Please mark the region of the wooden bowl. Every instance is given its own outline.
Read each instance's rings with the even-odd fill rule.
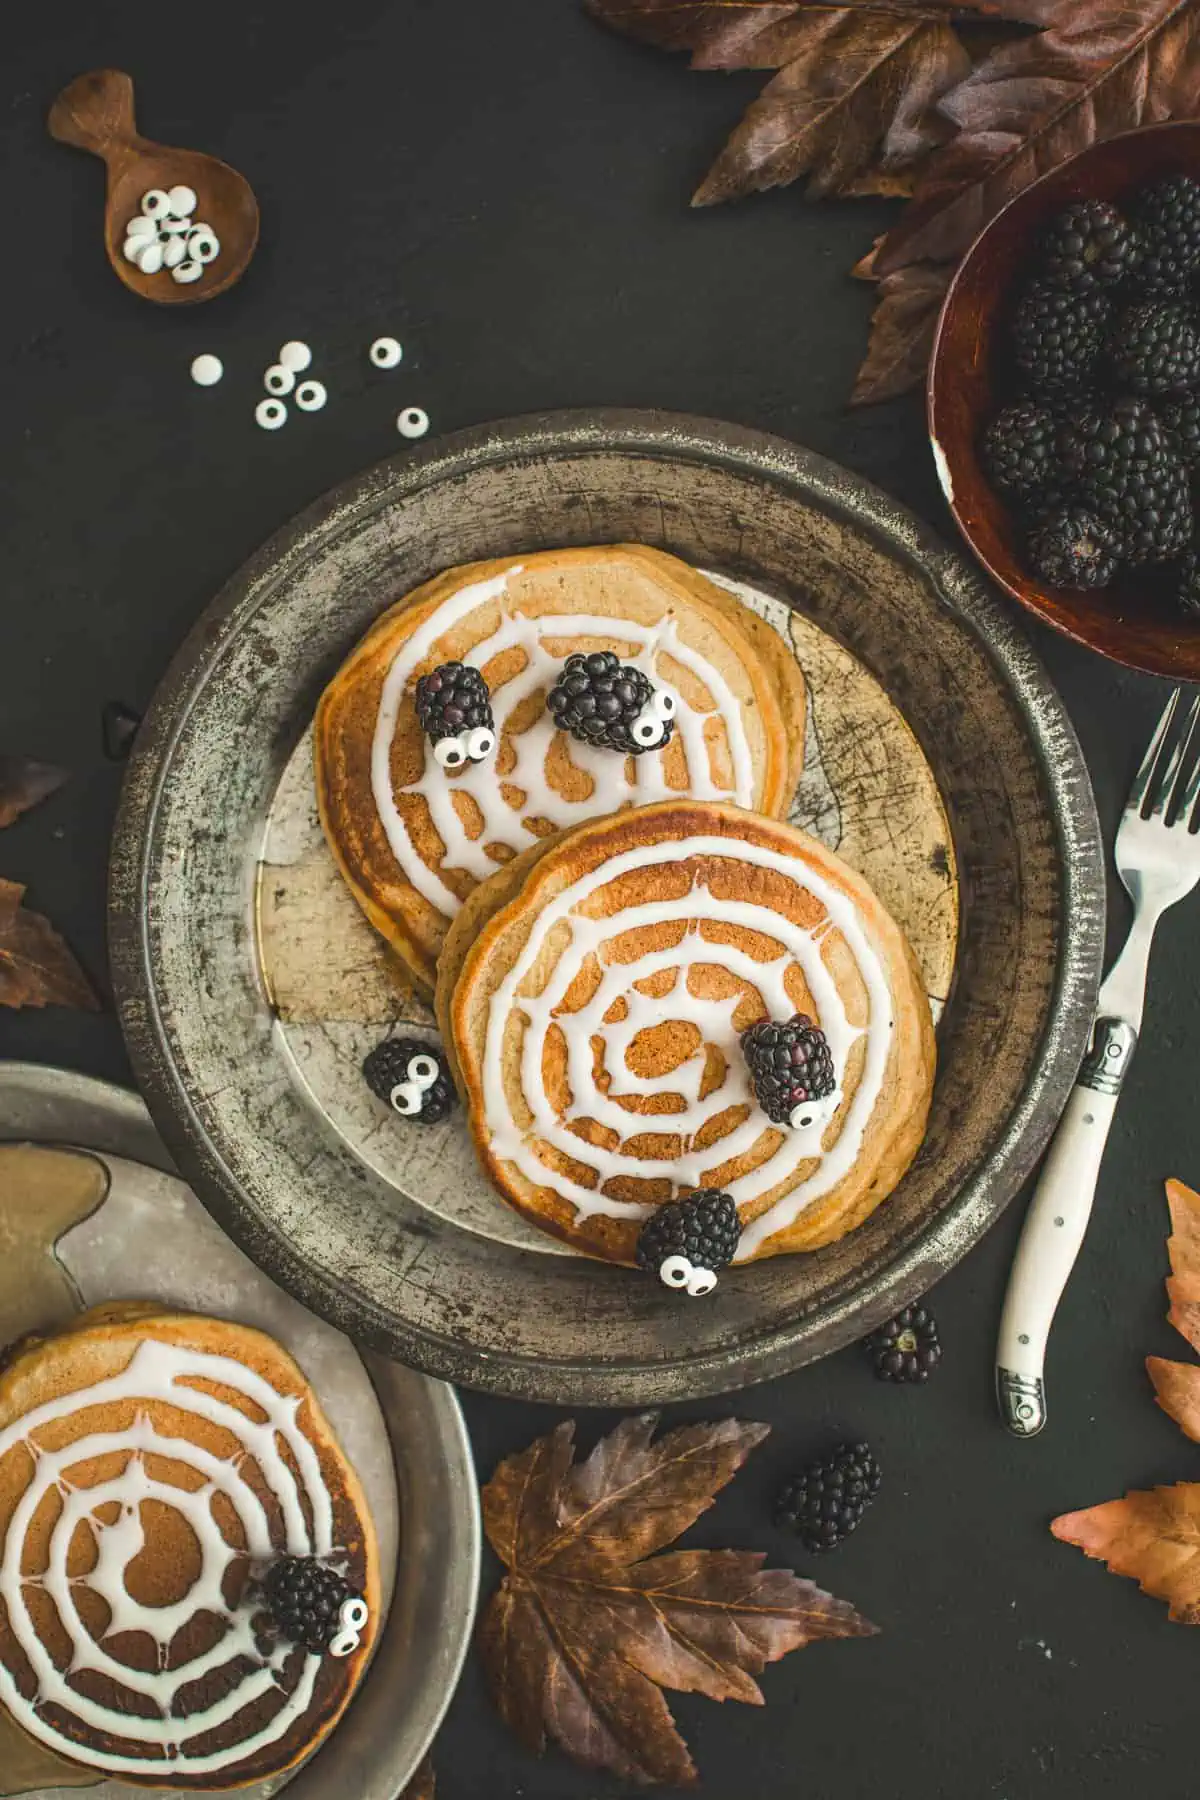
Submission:
[[[991,486],[978,458],[981,429],[1010,396],[997,383],[1003,372],[1003,335],[1018,285],[1025,279],[1038,237],[1051,216],[1075,199],[1100,197],[1121,205],[1136,189],[1155,178],[1181,172],[1200,178],[1200,123],[1170,123],[1121,134],[1088,149],[1023,190],[981,233],[961,264],[947,294],[935,336],[927,396],[931,442],[942,486],[958,527],[978,559],[998,583],[1031,612],[1067,636],[1129,667],[1183,681],[1200,680],[1200,624],[1180,615],[1167,594],[1158,592],[1150,569],[1122,574],[1111,588],[1089,592],[1050,589],[1029,572],[1014,515]]]

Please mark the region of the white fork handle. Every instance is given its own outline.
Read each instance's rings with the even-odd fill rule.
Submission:
[[[1119,1093],[1137,1039],[1133,1028],[1123,1021],[1102,1017],[1097,1021],[1090,1050],[1070,1096],[1031,1200],[1010,1276],[999,1333],[996,1373],[997,1399],[1005,1425],[1015,1435],[1028,1438],[1041,1430],[1046,1422],[1044,1359],[1051,1323],[1087,1230],[1104,1152]]]

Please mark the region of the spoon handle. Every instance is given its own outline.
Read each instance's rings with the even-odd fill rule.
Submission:
[[[128,150],[136,141],[132,80],[127,73],[103,68],[80,76],[61,92],[53,104],[48,117],[48,129],[55,140],[107,159],[117,152]]]

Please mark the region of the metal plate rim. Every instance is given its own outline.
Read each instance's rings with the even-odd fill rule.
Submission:
[[[414,1659],[403,1724],[362,1785],[350,1793],[339,1776],[330,1787],[321,1766],[338,1732],[288,1779],[281,1793],[300,1800],[398,1800],[432,1744],[456,1690],[473,1632],[480,1580],[482,1529],[473,1455],[459,1400],[450,1385],[358,1348],[389,1427],[394,1451],[410,1443],[419,1446],[422,1474],[436,1478],[439,1490],[415,1503],[412,1460],[396,1458],[401,1507],[402,1564],[406,1518],[440,1520],[447,1548],[443,1554],[424,1556],[426,1582],[432,1568],[436,1584],[418,1594],[417,1621],[426,1639],[426,1654]],[[143,1101],[132,1090],[66,1069],[17,1061],[0,1061],[0,1141],[60,1142],[178,1174]],[[351,1708],[371,1694],[372,1664]],[[380,1716],[395,1721],[397,1711],[390,1697]]]
[[[745,1355],[716,1354],[675,1367],[648,1360],[598,1368],[509,1352],[481,1352],[359,1302],[354,1334],[363,1342],[437,1376],[488,1392],[567,1405],[638,1405],[664,1394],[663,1380],[677,1377],[671,1398],[727,1393],[831,1353],[920,1294],[966,1253],[1006,1207],[1043,1152],[1062,1110],[1090,1035],[1104,948],[1104,853],[1088,771],[1064,705],[1020,628],[982,578],[931,529],[870,482],[787,440],[726,423],[664,412],[600,409],[530,415],[472,428],[382,462],[333,489],[269,539],[210,603],[172,661],[145,717],[129,764],[114,835],[109,904],[110,956],[121,1021],[137,1078],[160,1132],[193,1186],[227,1232],[310,1308],[344,1327],[345,1303],[334,1282],[305,1264],[276,1233],[266,1247],[254,1202],[227,1171],[192,1107],[171,1059],[158,1009],[146,924],[154,824],[175,746],[213,659],[320,534],[326,544],[396,498],[478,468],[521,458],[592,451],[713,464],[766,480],[859,525],[921,568],[982,645],[1016,705],[1046,785],[1070,931],[1066,932],[1047,1029],[1020,1101],[982,1164],[932,1226],[905,1246],[869,1285],[762,1339]]]

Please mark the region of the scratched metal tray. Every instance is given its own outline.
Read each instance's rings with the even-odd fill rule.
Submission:
[[[1090,785],[1066,712],[1008,612],[958,556],[875,488],[795,446],[733,427],[659,414],[577,412],[480,428],[397,457],[340,488],[272,540],[207,609],[170,668],[137,739],[116,831],[111,882],[111,952],[122,1022],[147,1103],[179,1166],[228,1232],[281,1283],[351,1335],[432,1373],[504,1394],[557,1402],[633,1405],[729,1390],[831,1352],[927,1288],[981,1236],[1035,1164],[1063,1104],[1090,1030],[1103,938],[1102,856]],[[378,949],[317,955],[302,932],[283,971],[267,935],[274,892],[325,892],[330,908],[349,906],[314,833],[305,737],[320,691],[363,630],[394,598],[452,563],[596,541],[643,541],[756,591],[813,679],[816,763],[835,737],[860,771],[809,794],[801,818],[868,872],[892,906],[889,834],[909,783],[896,779],[890,744],[927,783],[936,830],[907,835],[894,854],[933,878],[907,888],[910,933],[925,889],[958,904],[941,967],[926,970],[940,1013],[938,1081],[925,1148],[897,1191],[856,1233],[817,1253],[729,1271],[703,1305],[666,1306],[657,1284],[566,1254],[518,1227],[450,1134],[404,1156],[371,1112],[357,1073],[364,1018],[329,990]],[[875,837],[853,850],[842,827],[872,818]],[[313,999],[308,1033],[297,1029],[296,993]]]
[[[285,1790],[288,1800],[397,1800],[434,1737],[457,1683],[473,1624],[479,1573],[480,1525],[474,1468],[465,1426],[452,1389],[369,1353],[362,1358],[383,1417],[372,1423],[360,1399],[354,1423],[366,1453],[359,1466],[371,1497],[383,1553],[400,1542],[399,1557],[383,1574],[390,1607],[372,1662],[352,1703],[327,1743],[294,1774],[242,1790],[249,1800],[265,1800]],[[220,1305],[273,1332],[311,1369],[317,1390],[339,1370],[343,1399],[355,1390],[345,1342],[306,1314],[227,1243],[181,1183],[141,1101],[127,1090],[57,1069],[0,1061],[0,1141],[66,1146],[89,1152],[106,1170],[110,1193],[93,1216],[61,1237],[58,1257],[86,1303],[154,1294],[214,1310]],[[77,1792],[104,1800],[137,1800],[147,1789],[104,1779],[89,1786],[10,1788],[0,1745],[0,1794],[21,1791],[34,1800],[67,1800]],[[165,1242],[140,1226],[146,1213],[170,1220]],[[342,1432],[349,1446],[351,1429],[343,1407]]]

